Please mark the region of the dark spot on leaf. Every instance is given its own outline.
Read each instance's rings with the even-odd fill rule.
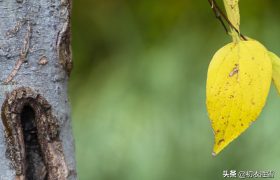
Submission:
[[[220,141],[219,139],[218,145],[219,145],[226,140],[222,139]]]
[[[235,66],[230,73],[229,76],[230,77],[235,76],[233,75],[238,74],[239,70],[239,65],[237,64],[235,64]]]

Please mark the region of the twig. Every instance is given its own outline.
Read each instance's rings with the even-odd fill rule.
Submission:
[[[211,8],[215,14],[216,18],[221,22],[227,33],[228,33],[228,30],[225,25],[223,21],[223,19],[227,22],[229,26],[237,32],[243,40],[247,40],[247,38],[239,32],[239,31],[231,22],[223,12],[216,2],[215,0],[208,0],[209,4],[210,2]]]

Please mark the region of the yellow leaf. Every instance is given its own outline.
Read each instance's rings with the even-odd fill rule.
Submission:
[[[265,104],[270,87],[272,74],[272,65],[266,49],[262,44],[254,40],[247,41],[240,41],[237,43],[230,43],[219,50],[214,56],[209,66],[208,72],[206,93],[207,99],[206,101],[208,113],[211,122],[215,137],[215,142],[213,150],[213,155],[217,154],[249,127],[252,122],[256,120]]]
[[[280,92],[280,58],[275,54],[271,52],[268,52],[269,55],[271,59],[272,63],[272,78],[275,85],[278,91],[279,94]]]

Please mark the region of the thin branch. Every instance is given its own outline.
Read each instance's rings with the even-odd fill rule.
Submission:
[[[237,32],[243,40],[247,40],[247,38],[240,33],[238,29],[234,26],[224,13],[218,5],[215,0],[208,0],[208,1],[210,4],[211,8],[213,11],[217,19],[221,22],[227,33],[228,33],[228,29],[226,27],[224,21],[223,23],[223,19],[227,22],[229,26]]]

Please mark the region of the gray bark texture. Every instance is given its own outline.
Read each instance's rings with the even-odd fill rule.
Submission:
[[[51,179],[77,179],[75,163],[74,146],[71,125],[70,111],[67,93],[67,84],[72,65],[70,41],[70,28],[71,0],[0,0],[0,105],[1,111],[0,134],[0,180],[25,179]]]

